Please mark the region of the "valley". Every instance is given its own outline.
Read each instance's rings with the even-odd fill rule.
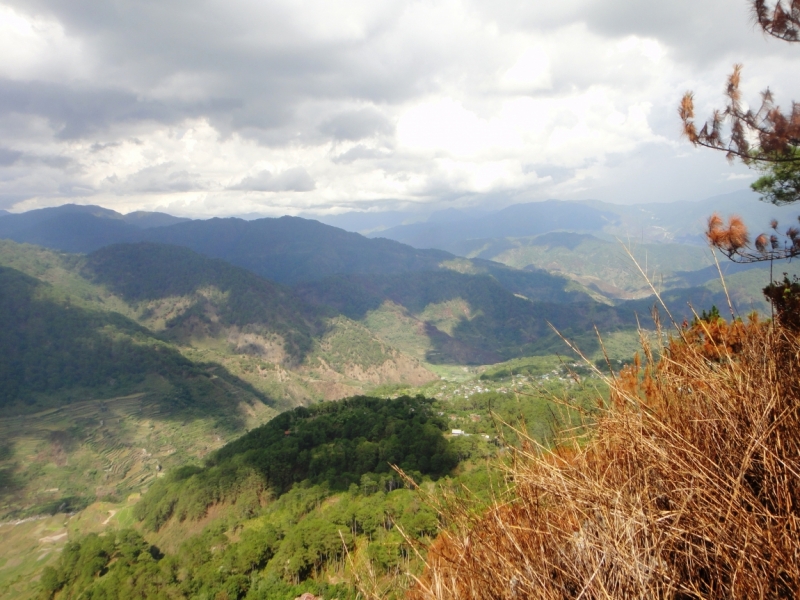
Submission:
[[[521,431],[547,447],[564,428],[587,426],[609,397],[603,374],[620,372],[639,349],[639,329],[654,344],[652,291],[610,231],[633,218],[601,206],[570,222],[571,207],[560,207],[532,231],[521,221],[514,236],[458,238],[457,233],[482,234],[477,224],[452,228],[450,241],[432,250],[376,239],[299,218],[189,221],[155,213],[125,216],[94,206],[0,216],[0,288],[0,533],[7,542],[0,554],[0,598],[31,598],[50,588],[60,599],[95,583],[73,579],[59,552],[66,547],[75,561],[106,560],[110,575],[96,580],[111,593],[141,567],[124,557],[138,556],[176,597],[282,597],[307,591],[349,597],[356,576],[378,589],[423,566],[413,549],[432,543],[437,517],[414,488],[441,499],[465,490],[487,501],[507,485],[501,470],[487,473],[486,464],[498,465],[522,440]],[[727,313],[727,298],[708,249],[680,242],[678,231],[665,244],[651,237],[628,246],[678,322],[714,305]],[[770,311],[761,291],[769,276],[769,265],[747,268],[721,263],[735,314]],[[800,266],[775,264],[774,273],[800,275]],[[408,230],[423,241],[439,226]],[[585,363],[564,343],[566,338],[584,353]],[[389,469],[388,463],[400,465],[410,480]],[[435,451],[413,445],[423,438]]]

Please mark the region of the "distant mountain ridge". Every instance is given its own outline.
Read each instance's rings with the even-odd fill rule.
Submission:
[[[98,218],[123,222],[140,228],[161,227],[191,220],[187,218],[179,217],[159,212],[136,211],[125,215],[113,210],[94,205],[86,205],[66,204],[60,206],[33,210],[21,213],[10,213],[6,211],[0,211],[0,213],[10,217],[7,221],[4,221],[0,232],[5,233],[12,231],[25,229],[67,214],[82,214],[91,215]]]
[[[756,194],[748,190],[713,197],[700,201],[685,201],[670,203],[645,203],[625,205],[593,200],[566,201],[552,200],[512,205],[487,214],[471,215],[469,211],[453,209],[433,213],[427,220],[388,228],[370,235],[394,239],[419,248],[437,248],[463,256],[465,247],[474,247],[478,240],[494,240],[500,238],[530,237],[554,231],[600,234],[651,243],[658,242],[705,245],[704,230],[707,219],[714,211],[726,216],[733,214],[739,214],[753,230],[769,229],[769,220],[775,216],[785,225],[796,220],[799,211],[796,207],[788,206],[779,207],[759,201]],[[355,214],[339,215],[341,223],[356,223],[357,219]],[[377,222],[377,214],[370,218]]]
[[[222,259],[274,281],[290,284],[346,273],[392,273],[438,269],[441,262],[455,257],[447,252],[419,250],[392,240],[382,239],[374,240],[311,220],[295,217],[265,218],[251,221],[235,218],[215,218],[207,220],[182,219],[161,213],[133,213],[125,215],[97,206],[64,205],[60,207],[36,210],[4,217],[0,223],[0,237],[69,252],[88,253],[112,244],[148,241],[183,246],[210,257]]]
[[[549,200],[542,202],[516,204],[490,214],[473,217],[455,213],[448,220],[447,215],[437,213],[433,220],[390,228],[377,235],[403,242],[418,248],[437,248],[457,253],[458,243],[464,240],[481,238],[523,237],[541,234],[556,230],[565,230],[591,232],[600,231],[606,226],[616,224],[620,218],[612,212],[571,202]]]
[[[18,214],[6,214],[0,222],[0,237],[23,243],[30,243],[70,252],[90,252],[104,246],[126,240],[136,238],[138,232],[148,228],[168,226],[190,220],[162,213],[139,211],[125,215],[99,206],[67,204],[58,207],[38,209]]]
[[[451,254],[437,250],[419,250],[395,241],[386,239],[371,239],[308,219],[285,216],[278,218],[267,218],[250,221],[232,218],[188,222],[164,228],[141,231],[137,236],[141,240],[181,245],[215,258],[220,258],[277,282],[288,284],[318,279],[337,274],[350,273],[369,274],[406,272],[438,269],[441,262],[454,258]]]

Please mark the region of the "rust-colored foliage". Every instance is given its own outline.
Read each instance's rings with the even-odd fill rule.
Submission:
[[[755,111],[743,108],[740,88],[742,65],[736,64],[728,79],[726,89],[727,103],[723,109],[715,111],[699,130],[695,120],[693,92],[684,93],[678,109],[683,127],[683,134],[695,145],[725,151],[729,160],[739,157],[747,164],[762,163],[798,162],[795,150],[800,142],[800,105],[793,101],[791,111],[785,113],[774,103],[773,96],[769,89],[762,92],[760,108]],[[751,0],[751,8],[755,20],[765,33],[789,42],[800,42],[800,0],[769,2],[765,0]]]
[[[615,598],[647,599],[656,598],[794,598],[800,596],[800,340],[795,332],[779,325],[757,321],[728,323],[715,317],[683,328],[662,349],[658,360],[645,347],[644,358],[611,382],[614,401],[600,418],[588,443],[561,443],[571,451],[519,450],[509,474],[515,485],[514,499],[497,505],[478,517],[466,510],[452,510],[442,516],[452,525],[429,550],[426,571],[409,595],[410,599]]]
[[[693,92],[686,92],[681,101],[678,112],[682,122],[684,135],[695,145],[725,151],[729,160],[739,157],[747,164],[758,162],[794,162],[798,160],[794,150],[800,143],[800,104],[793,102],[791,111],[785,114],[774,102],[772,94],[768,88],[762,94],[760,109],[756,111],[743,108],[740,89],[742,65],[737,64],[728,79],[726,89],[727,103],[723,110],[716,110],[698,131],[695,121]],[[751,139],[757,140],[756,144],[751,143]]]
[[[766,33],[784,41],[795,42],[800,41],[800,0],[791,0],[787,3],[780,0],[770,5],[764,0],[753,0],[752,8],[755,19]]]
[[[731,216],[726,227],[718,214],[714,213],[708,220],[707,238],[712,246],[718,248],[729,256],[748,246],[749,242],[749,237],[747,229],[744,223],[740,217],[735,215]]]
[[[749,234],[746,226],[740,217],[734,215],[729,218],[727,226],[718,214],[714,213],[708,220],[706,236],[711,246],[719,250],[733,261],[743,263],[785,259],[800,255],[800,229],[792,225],[781,235],[778,231],[778,220],[772,219],[771,226],[775,232],[769,236],[764,233],[758,235],[755,241],[755,252],[751,251]]]

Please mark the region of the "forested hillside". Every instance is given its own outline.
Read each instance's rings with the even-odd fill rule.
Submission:
[[[47,407],[58,401],[68,403],[85,395],[119,394],[133,391],[149,377],[160,377],[183,390],[183,396],[175,400],[184,402],[195,395],[209,392],[204,365],[195,364],[144,327],[117,313],[93,310],[71,303],[70,298],[51,286],[10,268],[0,266],[0,408],[5,412]],[[240,380],[237,385],[256,396],[261,395]],[[237,378],[225,375],[232,382]]]
[[[210,456],[205,467],[179,469],[158,480],[133,510],[141,531],[127,530],[102,537],[91,535],[69,542],[55,568],[47,567],[42,578],[42,597],[131,598],[135,597],[224,598],[286,598],[307,590],[348,598],[356,591],[348,584],[333,585],[350,567],[347,558],[370,562],[379,575],[395,573],[416,562],[410,542],[435,535],[438,524],[436,513],[421,502],[389,466],[399,463],[420,482],[446,474],[459,462],[454,448],[443,436],[444,422],[432,413],[430,399],[402,397],[394,400],[360,397],[285,413]],[[207,520],[204,530],[178,540],[173,550],[150,545],[161,540],[170,545],[169,529],[184,521]],[[206,515],[212,506],[225,509],[209,525]],[[161,537],[145,533],[163,529]]]
[[[236,267],[180,247],[149,244],[110,246],[88,256],[64,254],[7,241],[0,243],[0,271],[0,428],[4,439],[0,447],[0,514],[23,516],[90,504],[96,499],[120,499],[144,487],[161,470],[200,457],[287,408],[327,398],[336,399],[382,384],[421,384],[436,377],[418,361],[377,340],[365,327],[334,313],[305,305],[291,290]]]
[[[236,326],[254,334],[275,334],[283,340],[283,348],[290,359],[300,363],[312,348],[312,336],[323,327],[316,312],[301,302],[290,290],[223,261],[210,259],[182,247],[148,243],[114,245],[98,250],[87,256],[81,273],[94,283],[102,285],[128,303],[145,306],[140,318],[148,322],[159,317],[163,320],[165,332],[175,337],[192,335],[192,327],[206,326],[205,336],[214,336],[214,327]]]
[[[294,289],[309,303],[332,306],[352,319],[363,320],[379,336],[402,347],[404,338],[408,348],[425,345],[425,360],[435,363],[486,364],[520,356],[566,351],[563,343],[553,330],[551,324],[564,334],[581,340],[589,353],[597,344],[591,333],[594,323],[604,332],[634,328],[636,316],[632,310],[605,305],[591,300],[567,303],[532,301],[511,293],[490,275],[469,275],[451,271],[431,273],[411,273],[400,276],[357,276],[341,277],[300,285]]]

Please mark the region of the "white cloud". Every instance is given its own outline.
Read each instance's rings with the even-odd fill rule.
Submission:
[[[722,193],[746,184],[747,172],[708,152],[698,153],[680,139],[675,107],[684,90],[695,89],[699,112],[720,105],[724,79],[733,62],[745,62],[745,92],[749,98],[771,83],[782,105],[800,96],[800,82],[794,77],[800,56],[791,46],[768,40],[753,30],[743,6],[722,0],[652,4],[633,0],[563,0],[559,3],[457,0],[354,2],[311,0],[214,0],[193,6],[174,0],[156,3],[37,0],[0,0],[0,140],[0,208],[20,209],[72,201],[102,203],[121,210],[164,208],[188,215],[294,212],[439,202],[486,197],[526,198],[594,196],[607,200],[667,200]],[[641,192],[654,179],[660,184]]]
[[[29,16],[15,10],[11,7],[0,4],[0,72],[0,76],[16,79],[40,79],[48,81],[62,81],[69,78],[89,76],[92,60],[83,51],[80,41],[67,35],[62,25],[56,20],[40,16]]]
[[[534,46],[526,49],[512,67],[502,75],[501,81],[510,91],[525,92],[533,92],[551,89],[552,87],[550,60],[545,48]]]

